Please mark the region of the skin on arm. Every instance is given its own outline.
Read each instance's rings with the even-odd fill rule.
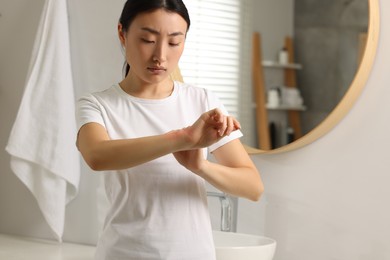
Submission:
[[[185,150],[199,149],[210,145],[218,141],[227,133],[226,128],[226,121],[225,117],[219,109],[214,109],[202,114],[194,124],[188,127],[178,130],[171,131],[167,133],[159,135],[146,137],[129,139],[111,140],[105,128],[101,125],[97,123],[88,123],[80,128],[77,140],[77,146],[87,164],[94,170],[116,170],[129,168],[152,160],[170,153]]]
[[[235,196],[242,197],[255,201],[259,200],[260,197],[264,190],[263,184],[259,173],[239,139],[236,139],[216,149],[213,153],[217,163],[211,162],[203,158],[203,155],[200,149],[174,153],[176,159],[184,166],[196,174],[203,178],[212,185],[218,189],[224,192]]]
[[[184,151],[175,152],[174,155],[178,162],[191,171],[203,178],[218,189],[229,194],[249,199],[255,201],[259,199],[264,189],[262,181],[259,173],[239,139],[236,139],[216,149],[213,153],[217,163],[210,162],[204,158],[200,149],[196,149]],[[220,129],[225,131],[224,135],[228,135],[239,127],[239,123],[232,117],[229,116],[224,118],[224,127]]]
[[[94,170],[114,170],[130,168],[168,154],[172,153],[180,164],[203,178],[211,184],[222,191],[237,196],[247,198],[254,201],[258,200],[263,191],[263,185],[259,173],[238,138],[216,149],[213,153],[218,163],[213,163],[204,159],[200,148],[206,147],[216,142],[225,136],[240,128],[239,123],[231,117],[224,116],[218,108],[202,114],[192,126],[160,135],[130,139],[111,140],[103,126],[97,123],[88,123],[80,128],[77,141],[77,146],[88,165]]]
[[[184,142],[184,139],[180,137],[179,133],[173,131],[163,135],[146,137],[142,138],[129,139],[111,140],[108,135],[105,128],[101,125],[97,123],[88,123],[81,127],[78,135],[77,146],[87,164],[89,165],[91,169],[98,171],[105,170],[118,170],[132,167],[160,157],[178,149],[183,145],[179,142]],[[138,148],[143,147],[143,149]]]
[[[206,166],[198,173],[205,178],[213,185],[219,189],[229,194],[250,199],[250,200],[257,201],[260,197],[264,190],[264,187],[259,173],[257,169],[239,139],[236,139],[222,146],[214,151],[213,154],[219,164],[217,164],[206,161]]]

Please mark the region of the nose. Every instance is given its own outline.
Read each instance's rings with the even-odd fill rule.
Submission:
[[[162,42],[158,42],[155,46],[155,47],[153,55],[153,61],[160,64],[166,61],[167,47]]]

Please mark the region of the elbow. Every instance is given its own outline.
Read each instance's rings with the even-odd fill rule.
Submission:
[[[264,191],[264,187],[262,182],[260,180],[260,183],[254,187],[253,191],[248,198],[250,200],[254,202],[255,202],[259,201]]]
[[[259,187],[250,199],[255,202],[259,201],[264,191],[264,188],[262,184],[261,187]]]
[[[251,191],[248,197],[248,199],[254,202],[255,202],[259,201],[261,197],[264,192],[264,186],[262,180],[258,171],[256,170],[258,169],[254,169],[253,173],[254,175],[252,176],[255,176],[250,183]]]
[[[92,159],[88,159],[84,158],[84,160],[91,170],[92,169],[94,171],[101,171],[102,169],[99,162],[96,160]]]
[[[106,141],[101,141],[87,142],[78,138],[76,142],[77,147],[84,161],[89,167],[91,169],[94,171],[100,171],[107,170],[108,161],[109,153],[106,152],[106,144],[105,146]]]
[[[97,160],[88,160],[88,161],[86,160],[87,165],[94,171],[103,171],[104,169],[101,165],[101,163]]]
[[[99,157],[95,155],[91,154],[87,155],[83,155],[84,160],[89,167],[91,169],[94,171],[101,171],[106,170],[104,161]]]

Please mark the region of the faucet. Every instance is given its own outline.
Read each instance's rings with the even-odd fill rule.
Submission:
[[[207,195],[207,196],[211,197],[215,197],[219,198],[221,205],[221,231],[223,231],[228,232],[232,230],[232,210],[231,201],[227,194],[223,193],[213,192],[209,192],[208,190]]]

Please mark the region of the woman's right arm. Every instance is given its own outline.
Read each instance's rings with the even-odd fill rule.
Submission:
[[[103,170],[111,170],[126,169],[155,159],[165,155],[179,151],[195,149],[206,147],[216,142],[239,127],[235,126],[234,129],[226,124],[226,118],[219,109],[213,109],[201,115],[197,121],[189,127],[159,135],[153,136],[129,139],[111,140],[103,126],[97,123],[87,123],[80,128],[77,139],[77,146],[87,164],[94,170],[98,171]]]
[[[181,134],[177,131],[172,131],[168,133],[161,135],[139,138],[130,139],[112,140],[109,137],[104,127],[97,123],[89,123],[81,127],[78,135],[77,146],[87,164],[89,165],[91,169],[98,171],[105,170],[115,170],[129,168],[160,157],[178,149],[184,145],[184,141]]]

